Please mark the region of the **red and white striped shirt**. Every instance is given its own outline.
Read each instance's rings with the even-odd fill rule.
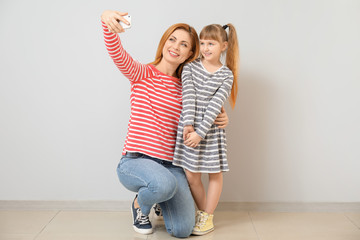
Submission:
[[[182,106],[182,89],[180,79],[165,74],[156,69],[153,65],[147,64],[142,64],[134,60],[123,48],[118,34],[111,33],[108,29],[106,25],[102,22],[105,44],[109,54],[120,71],[129,79],[131,86],[131,94],[130,98],[131,108],[131,113],[128,125],[128,130],[123,151],[123,155],[127,152],[139,152],[157,158],[165,160],[172,160],[176,141],[177,129]]]

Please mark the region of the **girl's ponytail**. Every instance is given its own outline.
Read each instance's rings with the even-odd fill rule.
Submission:
[[[235,28],[232,24],[228,23],[227,26],[229,30],[228,37],[228,48],[226,54],[226,64],[229,69],[233,72],[234,77],[233,84],[230,97],[229,99],[231,107],[234,108],[237,97],[238,89],[238,84],[237,79],[238,81],[239,61],[239,48],[237,36]]]
[[[232,24],[229,24],[222,26],[219,24],[212,24],[204,27],[200,33],[200,39],[210,39],[215,40],[221,42],[227,42],[228,45],[226,53],[226,64],[229,69],[233,72],[234,78],[231,93],[229,99],[230,105],[234,109],[237,96],[238,88],[238,84],[237,79],[238,81],[239,61],[239,49],[237,36],[235,28]],[[227,34],[226,29],[229,29]]]

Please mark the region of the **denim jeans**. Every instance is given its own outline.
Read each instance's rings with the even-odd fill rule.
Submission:
[[[166,228],[169,233],[176,237],[188,237],[192,232],[195,222],[195,208],[194,203],[183,168],[172,165],[171,161],[166,161],[155,158],[139,153],[127,153],[120,161],[117,171],[120,182],[129,190],[138,193],[138,202],[143,214],[148,215],[152,207],[155,203],[159,203],[161,207]]]

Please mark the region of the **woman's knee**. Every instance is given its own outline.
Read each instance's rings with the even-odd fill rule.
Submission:
[[[178,238],[186,238],[190,236],[193,230],[193,224],[187,224],[181,223],[183,224],[176,224],[174,225],[172,230],[171,231],[171,235]]]

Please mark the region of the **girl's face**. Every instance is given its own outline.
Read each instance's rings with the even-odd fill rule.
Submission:
[[[187,60],[192,54],[191,38],[189,33],[182,29],[176,29],[170,36],[165,43],[162,51],[163,59],[170,63],[175,65],[179,65]]]
[[[220,59],[221,53],[226,50],[227,46],[227,42],[221,42],[214,40],[210,40],[200,39],[200,52],[204,59],[205,60],[211,62],[217,63]]]

